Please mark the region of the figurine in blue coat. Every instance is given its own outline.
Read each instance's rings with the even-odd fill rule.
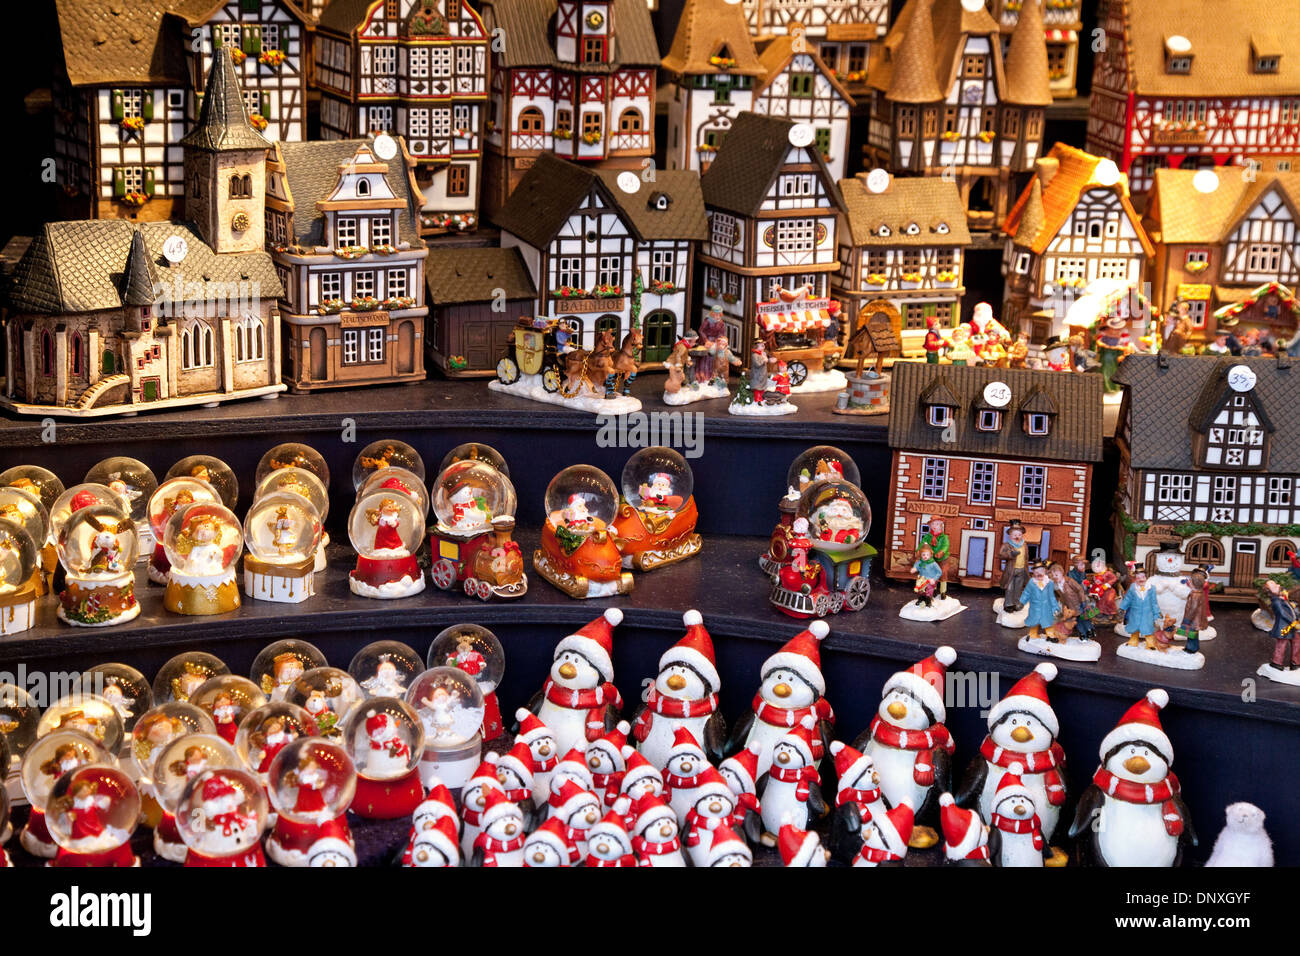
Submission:
[[[1155,633],[1163,622],[1163,616],[1159,608],[1156,590],[1148,581],[1145,567],[1134,564],[1131,568],[1131,583],[1118,607],[1125,614],[1124,623],[1129,635],[1128,646],[1137,646],[1143,639],[1148,647],[1155,648]]]
[[[1054,624],[1060,608],[1053,581],[1049,577],[1046,563],[1039,561],[1032,566],[1030,581],[1021,593],[1021,603],[1027,607],[1026,623],[1030,628],[1029,638],[1036,638],[1040,636],[1040,631],[1044,631]]]

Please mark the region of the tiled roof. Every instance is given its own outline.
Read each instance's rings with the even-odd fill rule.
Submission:
[[[1046,106],[1052,102],[1048,62],[1043,22],[1043,15],[1040,0],[1025,0],[1011,37],[1004,62],[1006,86],[1002,97],[1009,102],[1024,105]]]
[[[608,204],[617,208],[617,200],[601,178],[592,169],[561,159],[548,151],[537,156],[534,166],[529,169],[494,219],[496,225],[538,248],[547,246],[590,190],[595,188],[605,195]]]
[[[430,305],[441,305],[488,302],[494,298],[496,289],[502,289],[506,300],[531,299],[536,297],[536,290],[518,249],[493,247],[475,248],[434,247],[430,249],[425,265]]]
[[[707,237],[708,229],[699,174],[691,170],[656,170],[654,182],[642,182],[637,192],[630,194],[623,191],[617,182],[619,170],[598,170],[598,174],[620,207],[645,240],[672,239],[703,240]],[[668,205],[666,209],[659,209],[656,200],[661,196],[667,197]]]
[[[724,0],[686,0],[668,54],[662,61],[663,68],[674,75],[724,73],[737,75],[760,76],[764,71],[748,29],[742,5]],[[736,65],[723,69],[709,62],[724,47]]]
[[[760,206],[792,146],[789,140],[790,129],[794,124],[787,119],[742,111],[736,118],[714,160],[701,178],[705,205],[744,215],[752,215]],[[820,154],[815,148],[807,151],[818,166],[834,203],[839,206],[838,195]]]
[[[971,243],[966,212],[957,184],[938,177],[890,177],[889,187],[882,193],[873,193],[866,187],[866,173],[841,180],[838,184],[853,244],[857,246],[899,247],[904,246],[965,246]],[[914,221],[921,231],[913,236],[906,233],[906,226]],[[881,237],[877,231],[882,224],[888,226],[891,235]],[[941,223],[948,227],[946,234],[936,231]]]
[[[63,59],[69,81],[74,87],[125,84],[144,86],[185,84],[187,76],[183,61],[183,41],[177,19],[168,17],[163,5],[155,0],[55,0]]]
[[[318,23],[320,27],[344,34],[349,34],[363,22],[369,10],[384,0],[329,0],[320,14]]]
[[[795,41],[792,36],[785,34],[772,38],[763,49],[760,59],[764,74],[756,85],[756,93],[770,86],[787,68],[797,54],[794,47]],[[855,100],[815,51],[804,41],[806,48],[803,52],[811,58],[816,67],[828,80],[833,88],[845,101],[851,109],[856,106]]]
[[[1240,167],[1224,166],[1209,170],[1217,177],[1218,187],[1208,192],[1203,192],[1194,186],[1195,171],[1187,170],[1159,169],[1156,173],[1147,214],[1150,229],[1159,234],[1161,243],[1216,243],[1222,241],[1233,226],[1274,185],[1281,190],[1295,209],[1300,210],[1300,173],[1269,173],[1257,171],[1253,182],[1247,182]]]
[[[181,145],[211,152],[243,150],[270,149],[271,143],[254,130],[249,121],[241,86],[235,72],[229,47],[223,46],[214,58],[213,67],[209,74],[197,123],[181,140]]]
[[[503,67],[557,66],[581,73],[610,73],[627,66],[659,66],[660,56],[648,6],[643,0],[613,0],[611,15],[614,38],[614,61],[610,63],[561,63],[555,55],[553,34],[557,0],[484,0],[483,7],[492,9],[496,27],[505,31],[506,42],[500,51],[493,51]]]

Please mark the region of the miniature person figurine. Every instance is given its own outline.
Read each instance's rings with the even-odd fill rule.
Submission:
[[[1022,593],[1022,598],[1028,607],[1026,622],[1030,629],[1029,635],[1031,639],[1038,637],[1041,632],[1050,628],[1056,623],[1056,617],[1060,607],[1053,581],[1049,575],[1047,565],[1040,561],[1033,565],[1031,580]]]
[[[955,366],[978,365],[978,357],[970,344],[971,332],[969,325],[961,324],[956,327],[950,332],[945,350],[949,362]]]
[[[924,338],[923,347],[927,364],[938,364],[940,360],[940,355],[945,345],[944,337],[940,329],[940,321],[937,316],[933,315],[926,318],[926,326],[927,330]]]
[[[1135,647],[1144,639],[1147,650],[1157,650],[1155,634],[1163,619],[1158,604],[1156,590],[1148,581],[1145,567],[1129,562],[1132,583],[1118,606],[1120,611],[1124,612],[1124,628],[1128,636],[1128,646]]]
[[[1121,361],[1137,349],[1132,343],[1125,318],[1114,314],[1104,319],[1096,335],[1095,344],[1101,364],[1101,370],[1105,393],[1117,393],[1121,387],[1114,379]]]
[[[1119,614],[1118,593],[1119,576],[1110,566],[1103,555],[1099,553],[1092,560],[1089,574],[1086,581],[1086,589],[1097,607],[1099,622],[1112,623]]]
[[[941,596],[947,594],[947,581],[942,572],[950,554],[950,539],[946,532],[946,526],[944,520],[939,517],[931,517],[927,529],[920,539],[920,546],[927,546],[931,549],[933,560],[939,565],[941,574],[938,585],[938,591]]]
[[[980,344],[978,351],[982,352],[984,347],[992,345],[1005,345],[1011,341],[1010,332],[993,315],[991,304],[984,302],[975,304],[970,321],[970,326],[973,340],[977,340]]]
[[[769,378],[768,373],[769,361],[761,338],[753,346],[750,365],[749,384],[752,391],[754,404],[763,404]]]
[[[917,605],[931,606],[934,597],[938,590],[940,580],[943,573],[942,569],[935,559],[932,549],[927,545],[922,544],[917,553],[917,558],[912,567],[912,571],[917,575],[913,590],[917,596],[916,601]]]
[[[382,499],[379,507],[367,515],[370,522],[376,529],[373,546],[376,551],[400,551],[405,553],[406,549],[399,528],[401,516],[401,509],[396,499]]]
[[[1025,539],[1025,528],[1018,519],[1013,519],[1007,526],[1005,538],[998,554],[1004,562],[1000,583],[1004,593],[1002,611],[1006,613],[1015,613],[1021,608],[1021,595],[1028,581],[1028,548]]]
[[[1198,653],[1201,631],[1208,626],[1208,603],[1209,569],[1203,566],[1197,566],[1188,575],[1186,580],[1189,590],[1178,631],[1186,640],[1184,650],[1188,653]]]
[[[1276,681],[1300,685],[1300,615],[1295,604],[1278,581],[1268,577],[1263,583],[1269,599],[1272,616],[1270,635],[1275,643],[1270,661],[1259,668],[1258,673]]]
[[[294,529],[292,520],[288,516],[288,509],[285,505],[277,508],[274,519],[266,524],[272,535],[272,542],[281,556],[291,555],[297,543],[297,536]]]
[[[1007,349],[1007,367],[1024,369],[1026,366],[1028,355],[1028,337],[1026,333],[1022,332],[1017,335],[1016,339]]]

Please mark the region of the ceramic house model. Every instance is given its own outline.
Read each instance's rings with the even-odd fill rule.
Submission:
[[[703,308],[721,307],[732,350],[747,356],[752,348],[760,304],[779,301],[781,291],[809,287],[808,301],[827,300],[832,275],[839,269],[837,235],[838,217],[845,211],[835,184],[813,141],[797,147],[791,140],[792,122],[751,113],[739,115],[715,161],[701,178],[709,231],[698,258],[703,271]]]
[[[415,224],[422,200],[414,181],[415,163],[400,138],[382,136],[376,139],[320,141],[278,144],[268,167],[267,235],[286,292],[281,307],[287,362],[284,375],[294,391],[383,383],[424,380],[425,269],[426,248]]]
[[[280,380],[280,340],[276,302],[283,293],[272,259],[263,247],[266,156],[271,145],[250,126],[229,54],[220,56],[209,80],[197,126],[183,138],[187,212],[192,220],[133,223],[116,219],[50,223],[38,233],[15,269],[9,289],[5,339],[8,373],[2,403],[20,413],[86,417],[274,394],[285,389]]]
[[[1028,333],[1032,342],[1039,343],[1054,335],[1063,335],[1065,314],[1079,293],[1097,280],[1108,280],[1118,285],[1139,284],[1153,249],[1128,196],[1126,182],[1114,163],[1058,142],[1036,165],[1036,174],[1003,221],[1004,249],[1002,265],[1005,287],[1002,322],[1007,328]]]
[[[840,269],[831,279],[831,294],[840,301],[846,316],[842,336],[877,312],[886,315],[905,355],[920,356],[930,317],[938,318],[940,331],[950,330],[959,322],[966,251],[971,242],[960,194],[955,183],[932,177],[894,177],[881,170],[838,182],[844,210],[838,235]]]
[[[519,319],[535,315],[538,295],[519,247],[486,247],[482,248],[430,248],[426,269],[430,314],[427,322],[426,351],[429,361],[447,376],[495,374],[495,365],[507,348]]]
[[[811,4],[803,0],[741,0],[751,34],[763,42],[775,37],[800,34],[843,84],[855,93],[863,90],[873,46],[886,34],[891,9],[888,0],[827,0]]]
[[[661,363],[687,326],[686,316],[694,251],[707,232],[699,175],[687,170],[659,171],[653,184],[644,182],[635,174],[592,169],[542,153],[494,221],[502,228],[501,247],[519,249],[537,293],[533,316],[563,321],[577,334],[576,346],[591,350],[597,333],[610,330],[619,344],[635,325],[643,332],[642,361]],[[635,191],[625,191],[626,174],[635,180]]]
[[[498,211],[539,155],[547,151],[568,159],[639,171],[654,151],[655,74],[661,58],[645,0],[483,0],[482,11],[488,31],[501,30],[508,41],[493,46],[487,123],[483,205],[488,212]]]
[[[1079,34],[1082,28],[1081,15],[1082,0],[1044,0],[1043,11],[1050,83],[1053,95],[1058,98],[1073,98],[1076,94]],[[1024,0],[987,0],[988,7],[1002,30],[1004,51],[1019,19]]]
[[[1264,172],[1289,171],[1300,156],[1300,59],[1288,41],[1300,32],[1300,6],[1259,0],[1229,0],[1215,5],[1212,16],[1198,0],[1104,0],[1098,12],[1105,43],[1094,62],[1087,144],[1088,151],[1111,158],[1127,172],[1133,193],[1147,193],[1159,168],[1194,169],[1226,164],[1255,164]]]
[[[1211,567],[1210,581],[1223,587],[1224,597],[1254,600],[1258,577],[1285,571],[1290,563],[1287,554],[1300,544],[1300,517],[1297,513],[1297,481],[1300,477],[1300,457],[1286,432],[1289,413],[1300,399],[1300,386],[1289,358],[1222,358],[1132,355],[1120,367],[1118,380],[1126,386],[1116,436],[1120,454],[1119,487],[1114,514],[1117,549],[1131,559],[1145,563],[1163,540],[1179,541],[1187,571],[1199,564]]]
[[[766,74],[750,35],[741,6],[723,0],[686,0],[668,54],[661,61],[670,92],[665,150],[669,169],[687,168],[703,172],[712,161],[738,113],[753,110],[754,87]]]
[[[315,38],[313,83],[321,92],[321,132],[324,139],[351,139],[385,131],[402,137],[417,166],[417,183],[423,198],[418,227],[422,235],[464,231],[477,226],[482,178],[483,137],[489,66],[488,37],[478,12],[463,0],[333,0],[322,14]]]
[[[1300,234],[1296,233],[1300,209],[1300,173],[1258,173],[1247,179],[1238,168],[1194,171],[1157,169],[1145,219],[1155,247],[1150,280],[1157,305],[1166,312],[1173,312],[1177,304],[1185,303],[1192,326],[1192,341],[1203,344],[1214,339],[1220,327],[1233,334],[1249,325],[1266,331],[1277,339],[1290,339],[1297,330],[1294,306],[1287,305],[1300,280]]]
[[[1031,558],[1066,562],[1086,544],[1093,467],[1102,457],[1102,393],[1100,375],[903,362],[894,365],[888,440],[893,456],[885,572],[890,577],[911,580],[916,549],[932,518],[942,518],[951,543],[949,578],[972,587],[990,587],[1000,576],[999,552],[1008,522],[1019,521],[1025,528]]]
[[[1009,202],[1012,174],[1031,170],[1042,149],[1044,109],[1051,101],[1041,9],[1034,0],[1024,6],[1004,59],[998,25],[979,0],[909,0],[885,40],[874,49],[867,75],[872,97],[868,144],[873,162],[897,174],[944,175],[958,182],[973,228],[991,230],[1004,216]]]
[[[802,41],[787,35],[775,38],[768,42],[760,57],[766,74],[757,83],[754,94],[754,112],[787,119],[810,126],[814,134],[813,146],[823,157],[834,178],[838,179],[845,175],[849,145],[849,117],[856,103],[828,66]]]

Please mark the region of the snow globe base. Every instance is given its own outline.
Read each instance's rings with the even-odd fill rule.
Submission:
[[[377,780],[358,775],[355,794],[351,807],[352,812],[363,818],[380,820],[409,817],[424,798],[424,789],[420,780],[419,770],[417,769],[396,778],[385,780]]]
[[[1258,667],[1257,674],[1273,681],[1294,686],[1300,686],[1300,668],[1286,669],[1281,669],[1270,663],[1266,663]]]
[[[193,850],[187,852],[184,862],[184,867],[241,867],[258,868],[266,866],[264,855],[260,844],[255,844],[251,848],[240,853],[224,856],[211,856],[199,853]]]
[[[34,585],[30,584],[12,593],[0,596],[0,636],[20,633],[29,629],[35,624],[38,593]]]
[[[171,862],[184,863],[188,850],[176,827],[174,817],[169,814],[165,814],[154,829],[153,838],[153,847],[156,855]]]
[[[1159,667],[1184,670],[1198,670],[1204,667],[1205,657],[1200,652],[1190,653],[1181,648],[1170,646],[1163,650],[1149,648],[1143,643],[1132,645],[1125,643],[1116,647],[1116,654],[1120,658]]]
[[[1025,635],[1020,638],[1017,645],[1019,650],[1036,655],[1074,661],[1093,662],[1100,660],[1102,649],[1098,641],[1069,637],[1064,642],[1053,641],[1043,637],[1032,637]]]
[[[462,789],[482,762],[482,736],[478,734],[460,746],[440,750],[427,744],[421,759],[419,770],[421,782],[426,789],[432,787],[435,781],[440,781],[455,794]]]
[[[235,571],[232,566],[219,575],[197,576],[181,573],[174,570],[170,571],[164,597],[164,608],[175,613],[198,616],[207,616],[225,613],[238,609],[241,605],[240,591],[236,579]]]
[[[349,575],[349,585],[352,592],[359,596],[380,599],[392,599],[412,596],[423,591],[425,587],[425,577],[415,558],[409,555],[400,558],[376,559],[358,555],[356,567]]]
[[[168,574],[170,570],[170,564],[160,543],[155,545],[155,547],[147,567],[147,577],[153,583],[165,586],[168,582]]]
[[[906,620],[922,622],[936,622],[945,620],[952,617],[967,608],[956,599],[947,595],[934,598],[928,606],[915,600],[908,601],[899,611],[899,617]]]
[[[306,867],[310,865],[313,848],[323,840],[338,841],[333,845],[347,856],[350,851],[352,866],[356,865],[355,846],[345,814],[321,824],[300,824],[288,820],[280,813],[265,844],[266,855],[278,865],[289,867]]]
[[[1024,628],[1028,613],[1028,605],[1022,605],[1014,612],[1004,611],[1004,598],[996,598],[993,603],[993,610],[998,624],[1004,627],[1016,629]]]
[[[57,612],[58,617],[66,623],[82,627],[102,627],[125,623],[137,617],[141,609],[134,596],[134,580],[130,574],[120,579],[109,582],[90,582],[68,578],[63,592],[61,592]]]
[[[96,867],[140,867],[139,857],[135,855],[128,843],[107,851],[98,853],[80,853],[61,848],[50,865],[57,868]]]
[[[243,591],[252,599],[280,603],[301,603],[314,595],[315,559],[293,564],[274,564],[261,561],[245,554],[243,572]]]

